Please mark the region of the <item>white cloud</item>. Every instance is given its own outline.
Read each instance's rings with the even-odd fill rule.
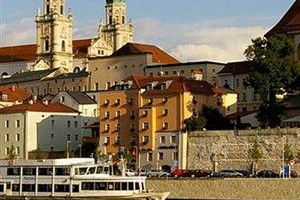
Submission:
[[[226,62],[244,59],[243,53],[246,47],[251,43],[251,39],[262,36],[266,33],[267,28],[255,26],[243,27],[208,27],[206,22],[179,24],[165,24],[154,18],[148,19],[141,19],[134,22],[135,33],[134,36],[136,42],[141,42],[156,45],[165,50],[178,59],[184,62],[191,61],[208,60]],[[2,35],[1,46],[16,45],[31,43],[35,43],[35,37],[36,33],[35,28],[35,24],[32,18],[23,18],[22,20],[2,25]],[[83,22],[75,20],[73,34],[75,38],[87,38],[96,36],[99,22],[95,19]]]
[[[35,40],[35,35],[36,33],[35,28],[35,24],[32,18],[22,18],[24,19],[7,24],[2,24],[0,28],[1,36],[0,40],[0,44],[1,46],[5,46],[16,45],[33,43]]]

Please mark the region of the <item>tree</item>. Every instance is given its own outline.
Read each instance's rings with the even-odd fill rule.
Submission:
[[[294,81],[299,74],[299,66],[293,57],[295,50],[295,44],[284,35],[276,35],[268,39],[260,37],[252,40],[253,44],[246,49],[244,54],[251,63],[251,70],[246,81],[245,85],[254,88],[255,92],[260,95],[262,102],[259,111],[258,118],[260,122],[267,126],[274,127],[280,125],[280,118],[283,113],[283,107],[277,100],[275,96],[289,90],[293,81]]]
[[[253,161],[252,165],[253,165],[252,169],[252,173],[256,173],[258,167],[257,164],[260,159],[262,159],[263,155],[261,148],[256,138],[255,140],[253,140],[251,148],[248,150],[248,154],[249,156],[252,160]]]
[[[205,118],[200,115],[196,116],[193,115],[192,117],[185,120],[184,119],[185,129],[188,132],[194,131],[201,130],[205,127],[206,122]]]
[[[292,162],[290,161],[294,160],[295,156],[293,150],[293,146],[292,148],[291,144],[287,143],[284,145],[284,162],[287,163]]]
[[[11,160],[15,160],[16,159],[18,155],[17,155],[15,146],[14,145],[10,145],[12,146],[9,148],[7,159]]]

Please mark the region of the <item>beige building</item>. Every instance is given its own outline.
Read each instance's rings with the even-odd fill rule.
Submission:
[[[193,62],[181,63],[165,64],[161,63],[157,65],[152,65],[146,66],[145,71],[145,75],[150,76],[168,76],[166,77],[175,76],[181,76],[190,77],[200,75],[199,79],[209,82],[211,84],[216,84],[217,74],[219,72],[224,68],[225,64],[223,63],[214,62],[210,61],[203,61],[199,62]]]
[[[126,151],[132,152],[134,156],[132,162],[141,168],[160,168],[168,166],[170,167],[178,164],[180,168],[185,168],[186,160],[186,134],[182,132],[184,125],[184,120],[201,111],[204,105],[220,108],[221,113],[227,112],[223,103],[224,96],[237,95],[230,93],[230,94],[220,88],[215,87],[205,81],[194,80],[183,77],[164,77],[133,75],[124,80],[122,84],[118,84],[112,87],[107,91],[100,92],[99,98],[100,110],[100,143],[99,145],[101,153],[117,155],[121,152]]]

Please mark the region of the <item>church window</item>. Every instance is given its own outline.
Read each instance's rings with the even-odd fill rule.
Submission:
[[[104,55],[104,50],[101,50],[101,54]]]
[[[60,10],[61,15],[65,14],[64,13],[64,9],[63,5],[61,5]]]
[[[65,52],[66,48],[65,47],[65,41],[63,39],[62,44],[62,52]]]
[[[125,16],[122,16],[122,24],[125,24]]]
[[[50,48],[49,45],[50,47],[49,43],[49,39],[46,39],[45,42],[45,51],[49,51],[50,49]]]

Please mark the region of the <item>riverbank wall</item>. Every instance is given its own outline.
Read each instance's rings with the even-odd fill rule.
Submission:
[[[147,180],[147,187],[152,190],[161,192],[170,191],[171,193],[168,199],[243,199],[258,199],[256,200],[271,199],[285,200],[292,199],[300,199],[300,178],[290,179],[276,178],[272,179],[250,178],[228,178],[222,179],[216,178],[210,178],[208,179],[181,179],[159,180]]]

